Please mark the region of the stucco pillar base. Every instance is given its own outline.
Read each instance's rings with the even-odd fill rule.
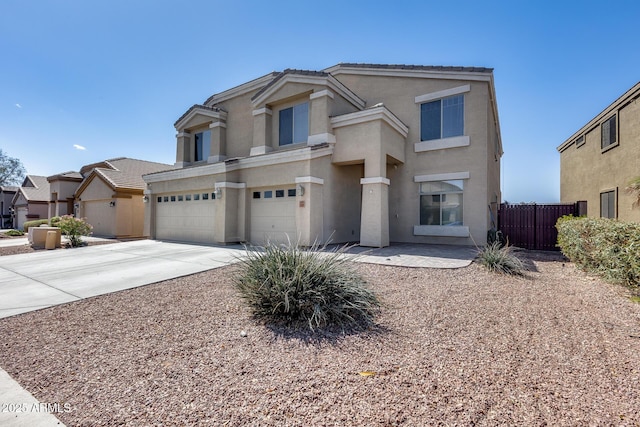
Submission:
[[[215,187],[217,196],[214,203],[216,204],[215,213],[214,241],[220,244],[241,242],[245,240],[245,201],[246,183],[224,182],[216,182]]]
[[[252,147],[250,151],[250,156],[261,155],[273,151],[273,148],[269,146],[259,146],[255,147]]]
[[[323,201],[324,181],[320,178],[309,176],[305,177],[299,177],[295,179],[297,195],[296,200],[297,204],[296,209],[296,226],[298,241],[297,243],[302,246],[311,246],[315,243],[324,244],[323,227]]]
[[[388,201],[388,190],[390,182],[387,178],[381,177],[360,179],[363,186],[362,196],[360,246],[375,247],[384,247],[389,246],[389,224]]]

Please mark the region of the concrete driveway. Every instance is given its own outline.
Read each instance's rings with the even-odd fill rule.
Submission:
[[[0,318],[7,317],[97,295],[109,293],[199,272],[235,263],[236,257],[245,253],[241,245],[221,247],[179,244],[148,240],[137,241],[91,246],[85,248],[45,251],[27,254],[0,257]]]

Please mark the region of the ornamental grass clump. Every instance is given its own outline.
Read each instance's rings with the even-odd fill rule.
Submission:
[[[523,263],[518,257],[513,254],[510,246],[504,245],[497,241],[486,246],[478,252],[478,262],[490,271],[504,274],[521,276],[524,275],[525,268]]]
[[[240,260],[238,273],[233,282],[241,296],[251,308],[254,314],[267,320],[292,326],[303,325],[311,329],[335,326],[358,329],[372,324],[375,315],[380,307],[380,301],[353,266],[353,262],[343,255],[345,247],[335,251],[326,252],[324,247],[313,246],[307,249],[292,244],[284,245],[269,243],[264,247],[247,247],[245,256]]]

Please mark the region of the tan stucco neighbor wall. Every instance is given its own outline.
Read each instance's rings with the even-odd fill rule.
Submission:
[[[587,201],[587,216],[592,217],[600,217],[600,193],[611,191],[616,192],[616,212],[618,220],[640,222],[640,206],[633,207],[634,197],[625,190],[630,180],[640,175],[640,104],[637,100],[640,95],[640,82],[599,114],[559,147],[560,157],[560,196],[563,203],[571,203],[579,201]],[[605,150],[601,149],[601,124],[617,112],[618,116],[618,143]],[[584,135],[584,143],[578,146],[575,140]]]

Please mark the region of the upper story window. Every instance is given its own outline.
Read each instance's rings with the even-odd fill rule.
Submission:
[[[464,94],[454,96],[420,104],[421,141],[426,141],[464,135]]]
[[[578,148],[585,144],[585,135],[580,135],[575,141],[576,148]]]
[[[205,161],[209,158],[210,154],[211,131],[207,130],[205,131],[196,133],[194,136],[195,150],[195,156],[194,161]]]
[[[440,181],[424,182],[420,184],[420,225],[447,225],[452,226],[459,225],[463,225],[462,212],[463,214],[463,180],[452,180],[448,181]]]
[[[309,105],[307,102],[284,109],[279,111],[279,146],[307,142],[309,131]]]
[[[604,149],[616,143],[617,141],[617,116],[615,115],[602,123],[601,128],[601,148]]]

